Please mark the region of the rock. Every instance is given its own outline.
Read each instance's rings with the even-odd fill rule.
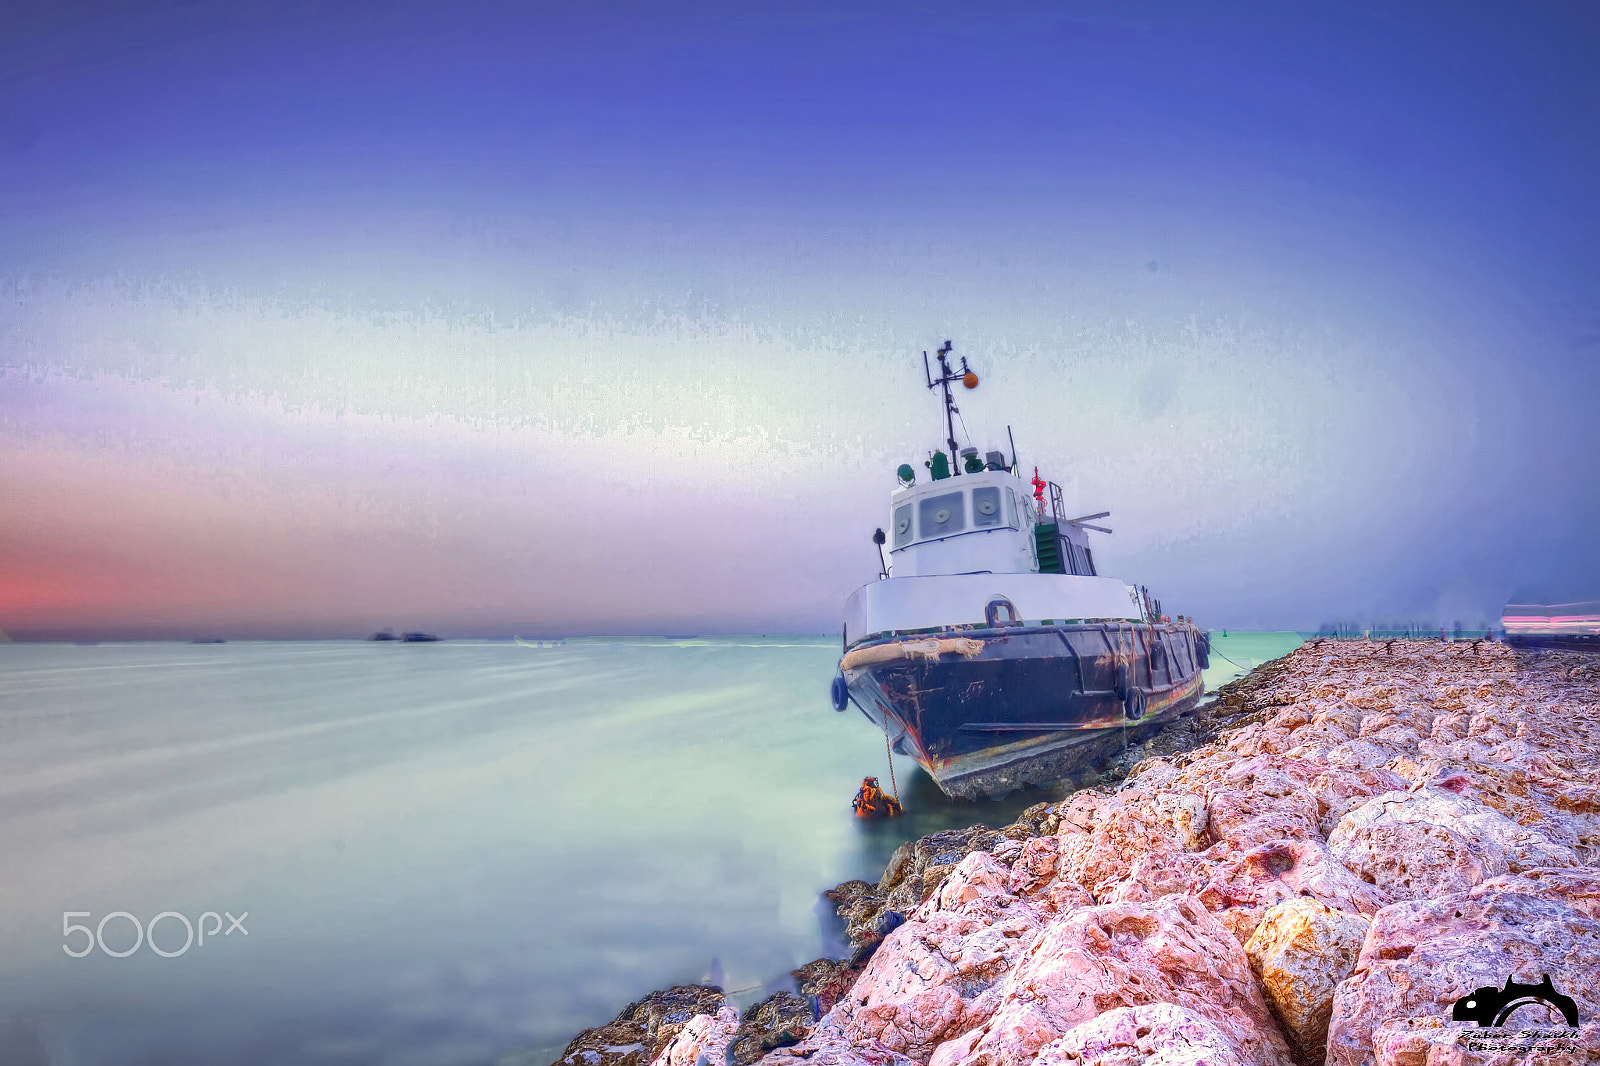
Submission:
[[[939,1047],[929,1066],[1022,1066],[1033,1061],[1043,1047],[1110,1010],[1165,1002],[1206,1020],[1224,1035],[1241,1060],[1265,1066],[1289,1066],[1290,1056],[1237,940],[1194,899],[1186,896],[1165,896],[1150,904],[1116,903],[1080,909],[1054,921],[1005,980],[993,1015],[979,1027]]]
[[[1492,892],[1507,891],[1558,899],[1590,918],[1600,919],[1600,869],[1566,868],[1533,868],[1491,879],[1474,889],[1471,894],[1477,897]]]
[[[1386,768],[1354,772],[1337,768],[1329,768],[1308,784],[1308,792],[1317,799],[1319,807],[1319,830],[1325,837],[1345,815],[1374,796],[1388,792],[1405,790],[1409,782],[1394,770]]]
[[[624,1008],[610,1024],[582,1031],[572,1040],[554,1066],[645,1066],[657,1058],[678,1033],[697,1015],[714,1015],[726,1005],[721,988],[704,985],[688,985],[655,992]]]
[[[1572,850],[1472,799],[1443,789],[1424,789],[1418,792],[1390,792],[1373,798],[1343,817],[1328,838],[1329,847],[1346,867],[1398,900],[1426,898],[1467,890],[1490,877],[1522,868],[1577,865],[1577,857]]]
[[[1027,896],[1036,894],[1049,885],[1054,878],[1058,862],[1060,849],[1060,839],[1054,836],[1042,836],[1028,840],[1023,846],[1022,852],[1012,864],[1008,880],[1008,889],[1017,894]]]
[[[1228,841],[1247,846],[1289,838],[1320,836],[1318,824],[1322,808],[1307,786],[1327,768],[1299,758],[1277,755],[1258,755],[1227,766],[1206,793],[1211,841]]]
[[[1025,810],[1019,817],[1018,823],[1028,827],[1031,834],[1037,836],[1054,834],[1059,824],[1059,817],[1056,811],[1056,804],[1047,802],[1033,805]]]
[[[761,1060],[762,1066],[914,1066],[914,1060],[875,1042],[860,1043],[846,1036],[840,1027],[825,1016],[806,1040],[795,1046],[776,1049]]]
[[[816,1019],[810,999],[790,992],[779,992],[746,1009],[739,1018],[737,1028],[727,1046],[727,1060],[730,1066],[749,1066],[773,1049],[797,1044],[809,1033]]]
[[[1581,768],[1560,766],[1543,773],[1530,773],[1525,767],[1503,762],[1475,762],[1471,754],[1450,750],[1458,746],[1422,745],[1428,758],[1407,775],[1416,786],[1452,792],[1483,803],[1521,825],[1533,829],[1554,843],[1573,848],[1582,862],[1593,863],[1600,853],[1600,791],[1592,785],[1573,782],[1583,774]]]
[[[925,1063],[940,1043],[985,1021],[998,999],[997,985],[1032,943],[1044,921],[1039,912],[1008,890],[1009,871],[983,852],[970,853],[927,901],[885,939],[850,992],[830,1014],[848,1039],[860,1045],[879,1046]]]
[[[1206,855],[1215,874],[1197,895],[1210,910],[1239,906],[1270,907],[1292,898],[1308,897],[1337,910],[1370,915],[1392,902],[1390,898],[1343,866],[1320,840],[1299,839],[1266,844],[1232,856],[1219,846],[1215,854]]]
[[[1136,795],[1127,799],[1075,797],[1061,817],[1058,875],[1079,884],[1097,896],[1128,876],[1134,863],[1144,857],[1155,862],[1190,851],[1192,845],[1199,842],[1193,832],[1192,808],[1178,804],[1158,805]]]
[[[1166,1002],[1113,1009],[1070,1029],[1063,1036],[1042,1046],[1034,1062],[1035,1066],[1253,1066],[1221,1028],[1200,1015]]]
[[[1269,1004],[1302,1063],[1322,1062],[1335,989],[1353,970],[1369,925],[1367,920],[1308,898],[1287,899],[1269,909],[1244,948]]]
[[[1352,974],[1336,990],[1327,1046],[1328,1066],[1371,1066],[1376,1031],[1387,1022],[1434,1015],[1448,1017],[1457,999],[1483,986],[1501,987],[1509,976],[1532,984],[1548,973],[1557,989],[1576,1000],[1580,1020],[1600,1018],[1600,923],[1561,901],[1516,892],[1487,890],[1474,894],[1396,903],[1375,915]],[[1514,1016],[1520,1025],[1528,1007]],[[1533,1018],[1527,1024],[1544,1024],[1543,1019]]]
[[[861,968],[882,942],[883,938],[904,922],[904,915],[895,910],[880,910],[870,923],[860,934],[847,961],[847,965],[853,968]]]
[[[1102,902],[1149,902],[1162,896],[1178,894],[1196,894],[1208,882],[1213,868],[1198,855],[1184,854],[1140,855],[1130,866],[1126,875],[1112,886]]]
[[[841,907],[847,906],[859,898],[873,894],[875,890],[875,886],[863,880],[855,879],[841,884],[832,889],[822,892],[824,897]]]
[[[652,1062],[652,1066],[701,1066],[724,1063],[728,1047],[739,1024],[739,1015],[730,1007],[724,1006],[714,1014],[699,1014],[691,1017]]]
[[[903,844],[891,856],[878,883],[874,886],[860,880],[843,883],[823,895],[836,904],[836,912],[846,921],[846,933],[854,951],[882,940],[875,928],[883,912],[891,910],[907,914],[921,904],[964,856],[978,850],[1004,850],[1008,842],[1014,849],[1021,844],[1005,833],[982,825],[975,825],[965,829],[940,831]]]
[[[847,960],[818,959],[790,972],[796,981],[800,994],[816,999],[819,1013],[827,1013],[850,988],[859,975],[861,968],[852,966]]]

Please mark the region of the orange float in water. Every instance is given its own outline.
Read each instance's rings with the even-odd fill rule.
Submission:
[[[897,799],[883,792],[875,777],[865,777],[856,796],[853,801],[852,805],[856,818],[871,819],[900,816],[903,812],[903,808]]]

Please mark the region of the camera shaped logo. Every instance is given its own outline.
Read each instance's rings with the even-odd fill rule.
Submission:
[[[1457,1021],[1475,1022],[1481,1027],[1499,1027],[1519,1008],[1536,1003],[1543,1003],[1560,1013],[1569,1028],[1578,1027],[1578,1014],[1575,1001],[1554,988],[1550,975],[1545,974],[1539,984],[1518,983],[1513,976],[1509,976],[1503,988],[1488,986],[1478,988],[1457,1000],[1452,1009],[1452,1018]]]

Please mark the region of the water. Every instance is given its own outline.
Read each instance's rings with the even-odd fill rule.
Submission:
[[[849,877],[876,878],[888,853],[907,836],[980,821],[999,826],[1043,796],[1023,792],[999,803],[950,804],[902,757],[895,768],[911,817],[866,826],[850,818],[849,800],[864,773],[887,779],[883,738],[857,714],[835,715],[826,697],[839,649],[834,639],[594,640],[540,648],[493,642],[36,645],[0,645],[0,1063],[76,1066],[549,1063],[577,1029],[609,1019],[624,1003],[654,988],[712,977],[750,1003],[791,969],[834,948],[817,893]],[[1299,641],[1291,635],[1237,634],[1215,644],[1241,663],[1283,653]],[[63,933],[64,923],[100,928],[103,945],[78,958],[91,933]],[[152,940],[132,952],[136,929],[164,911]],[[185,918],[208,934],[185,950]],[[1208,689],[1237,672],[1218,658]]]

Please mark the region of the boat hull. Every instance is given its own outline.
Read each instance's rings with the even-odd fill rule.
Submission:
[[[902,753],[913,756],[945,793],[958,798],[1002,795],[1018,787],[1054,785],[1195,706],[1201,694],[1206,638],[1193,626],[1111,622],[1068,625],[1031,625],[978,628],[964,626],[912,635],[882,634],[849,648],[840,669],[854,702]]]

